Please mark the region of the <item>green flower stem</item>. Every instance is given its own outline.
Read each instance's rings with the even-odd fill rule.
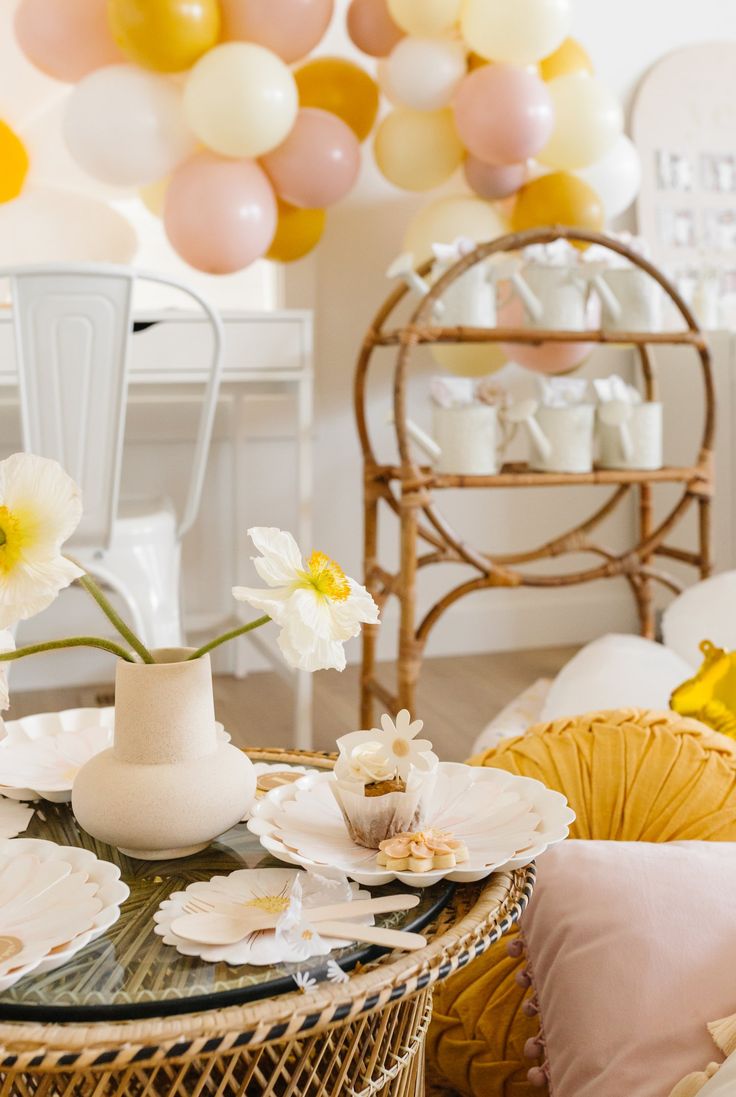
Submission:
[[[107,651],[128,662],[136,662],[131,654],[121,646],[111,641],[87,636],[48,641],[32,645],[18,649],[0,652],[0,661],[11,661],[42,652],[75,647],[90,647]]]
[[[149,651],[142,643],[118,614],[95,581],[91,578],[89,574],[85,573],[78,580],[81,585],[92,597],[120,634],[139,656],[144,663],[153,664],[155,660]],[[79,566],[78,561],[71,561]]]
[[[188,660],[198,659],[223,644],[248,633],[256,629],[269,622],[271,619],[267,614],[245,625],[234,629],[212,640],[188,656]]]

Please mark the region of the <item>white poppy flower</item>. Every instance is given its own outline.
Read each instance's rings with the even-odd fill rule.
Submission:
[[[18,453],[0,462],[0,629],[37,614],[52,603],[60,591],[84,573],[61,554],[61,546],[76,529],[82,514],[81,492],[77,485],[55,461],[28,454]]]
[[[7,663],[0,661],[0,713],[8,709],[10,704],[7,677]],[[12,634],[7,630],[0,630],[0,652],[14,650],[15,646]],[[0,730],[2,727],[2,722],[0,718]]]
[[[405,780],[412,765],[418,770],[425,771],[433,769],[438,760],[436,755],[432,752],[432,743],[427,739],[415,739],[423,727],[423,721],[419,720],[412,721],[409,713],[406,709],[399,711],[395,723],[387,713],[381,717],[381,729],[374,729],[349,733],[339,738],[337,742],[341,754],[335,769],[346,769],[339,764],[345,759],[349,768],[351,764],[357,760],[354,756],[355,749],[369,745],[374,751],[380,748],[380,752],[392,763],[393,771]]]
[[[314,551],[305,565],[293,536],[287,532],[267,527],[256,527],[247,532],[261,555],[253,558],[257,572],[267,585],[266,589],[233,587],[233,596],[268,614],[281,629],[277,642],[287,663],[293,668],[313,671],[321,669],[343,670],[346,664],[343,643],[359,634],[361,623],[379,623],[378,608],[366,589],[345,575],[340,566],[323,553]]]

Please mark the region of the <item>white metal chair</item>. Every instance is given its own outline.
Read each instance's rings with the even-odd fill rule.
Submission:
[[[0,278],[9,279],[12,298],[24,450],[57,460],[83,489],[84,514],[68,550],[93,576],[122,597],[128,607],[135,630],[148,647],[179,646],[183,641],[180,606],[181,541],[196,519],[202,493],[222,371],[223,330],[219,316],[201,296],[182,282],[162,275],[111,264],[55,263],[0,269]],[[186,501],[180,518],[169,500],[120,500],[120,483],[128,388],[128,343],[131,330],[133,288],[138,280],[168,285],[188,295],[209,319],[213,335],[210,368],[201,410]]]

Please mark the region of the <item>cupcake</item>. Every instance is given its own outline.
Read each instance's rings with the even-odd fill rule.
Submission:
[[[394,722],[387,714],[381,717],[381,729],[352,732],[338,739],[339,756],[335,766],[331,787],[353,841],[370,849],[378,849],[381,842],[398,834],[421,829],[426,817],[435,783],[438,761],[429,741],[415,738],[424,726],[421,720],[412,722],[408,711],[402,710]]]

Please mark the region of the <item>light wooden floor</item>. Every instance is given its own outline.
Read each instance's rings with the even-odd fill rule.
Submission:
[[[418,711],[425,722],[425,733],[443,759],[460,760],[467,756],[474,738],[496,712],[536,678],[553,676],[574,652],[575,648],[548,648],[529,651],[431,659],[425,662],[420,685]],[[240,745],[291,746],[291,693],[276,673],[258,673],[240,680],[224,676],[215,679],[216,714]],[[348,667],[342,674],[332,671],[315,674],[314,736],[316,749],[331,750],[338,736],[358,726],[358,667]],[[80,706],[112,703],[110,684],[94,687],[15,694],[6,720],[37,712]],[[385,682],[390,682],[390,666],[383,667]]]

